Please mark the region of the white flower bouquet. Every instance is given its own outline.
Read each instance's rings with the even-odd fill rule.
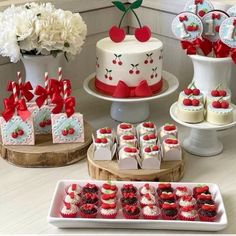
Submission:
[[[15,6],[13,5],[5,10],[6,11],[0,13],[0,54],[5,57],[9,57],[12,63],[19,61],[22,55],[49,55],[51,54],[55,56],[59,53],[64,53],[67,60],[69,56],[73,56],[79,53],[86,37],[87,31],[87,27],[79,13],[74,14],[69,11],[65,11],[61,9],[57,9],[50,3],[29,3],[19,6]]]

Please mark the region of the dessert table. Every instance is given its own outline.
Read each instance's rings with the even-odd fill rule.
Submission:
[[[58,229],[52,226],[47,223],[47,216],[51,200],[57,181],[61,179],[89,179],[87,167],[86,159],[70,166],[55,168],[21,168],[13,166],[0,158],[0,181],[1,185],[0,204],[0,234],[20,233],[25,234],[31,234],[35,233],[40,234],[93,234],[133,234],[176,233],[184,233],[180,231],[129,230],[125,229],[100,229],[96,230],[82,229]],[[236,170],[236,159],[235,155],[236,149],[235,145],[236,133],[236,128],[219,131],[219,138],[224,146],[224,152],[214,157],[200,157],[186,154],[186,169],[184,177],[182,181],[187,182],[210,182],[219,184],[223,197],[228,217],[228,227],[224,230],[217,233],[236,233],[236,225],[234,221],[236,218],[236,204],[235,200],[236,188],[236,180],[235,176]],[[87,94],[83,90],[79,90],[74,94],[79,96],[80,111],[84,114],[86,120],[96,129],[105,125],[113,127],[118,124],[109,117],[110,102],[100,100]],[[177,100],[178,92],[174,92],[173,96],[150,102],[151,115],[150,120],[154,121],[159,126],[168,122],[173,122],[170,117],[169,113],[169,109],[172,103]],[[188,135],[189,129],[179,125],[180,140],[183,140]],[[199,232],[187,232],[190,233],[201,233]]]

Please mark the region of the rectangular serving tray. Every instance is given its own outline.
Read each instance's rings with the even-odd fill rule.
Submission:
[[[172,186],[175,188],[179,186],[185,186],[191,189],[195,186],[199,184],[204,184],[208,185],[215,201],[218,209],[218,217],[216,222],[205,222],[197,221],[191,222],[176,220],[154,220],[138,219],[130,220],[123,218],[123,217],[120,211],[116,219],[108,219],[96,218],[92,219],[80,218],[64,218],[60,216],[60,211],[62,207],[64,198],[66,194],[65,192],[65,188],[74,182],[83,186],[87,183],[93,183],[99,186],[103,186],[101,185],[107,181],[81,180],[61,180],[57,183],[51,203],[47,219],[49,223],[59,228],[123,228],[146,229],[155,229],[178,230],[185,230],[208,231],[219,231],[227,227],[227,217],[223,201],[220,190],[217,184],[209,183],[193,183],[171,182]],[[134,184],[138,188],[142,186],[147,182],[116,181],[111,181],[119,188],[124,184]],[[150,185],[157,186],[159,182],[148,182]]]

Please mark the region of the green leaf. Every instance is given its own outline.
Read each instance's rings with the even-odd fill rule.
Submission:
[[[126,8],[124,4],[122,2],[118,1],[114,1],[112,2],[115,6],[116,7],[120,10],[124,12],[126,12]]]
[[[131,64],[132,67],[134,67],[134,64]]]
[[[131,4],[129,8],[131,9],[135,9],[139,8],[142,4],[143,0],[137,0]]]
[[[109,73],[113,72],[111,71],[113,70],[109,70]]]
[[[108,71],[108,69],[106,68],[107,73]]]
[[[117,58],[119,58],[123,55],[121,54],[117,56],[119,57]]]
[[[115,57],[117,57],[117,54],[114,54]]]
[[[139,65],[140,64],[136,64],[135,67],[138,67]]]

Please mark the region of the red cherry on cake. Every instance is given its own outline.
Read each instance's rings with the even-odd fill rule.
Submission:
[[[225,109],[229,108],[229,103],[226,101],[222,101],[221,104],[221,108]]]
[[[17,132],[13,132],[11,135],[13,139],[14,137],[14,139],[18,137],[18,133]]]
[[[39,126],[42,128],[44,128],[46,125],[47,124],[43,121],[39,123]]]
[[[124,135],[123,138],[125,140],[133,140],[134,139],[134,135]]]
[[[102,134],[106,134],[107,133],[106,129],[100,129],[100,133]]]
[[[183,104],[186,106],[191,106],[192,104],[192,100],[187,98],[183,100]]]
[[[200,95],[200,90],[196,88],[194,89],[193,89],[192,93],[193,91],[193,95],[197,96]]]
[[[166,125],[165,127],[164,125],[164,130],[167,131],[171,131],[176,129],[176,126],[174,125]]]
[[[96,138],[95,141],[95,143],[101,143],[101,139],[100,138]]]
[[[138,41],[143,42],[145,42],[149,40],[151,36],[151,31],[149,27],[148,26],[144,26],[140,28],[136,28],[135,33],[135,37]]]
[[[212,104],[213,107],[216,108],[221,108],[221,103],[218,101],[213,101]]]
[[[172,144],[178,144],[178,140],[174,139],[172,140]]]
[[[74,134],[75,131],[74,128],[69,128],[68,133],[68,134],[72,134],[70,135]]]
[[[228,94],[227,93],[225,90],[220,90],[218,91],[219,95],[219,96],[224,97]]]
[[[112,26],[109,31],[109,36],[112,41],[118,43],[118,42],[122,42],[123,41],[125,37],[125,33],[124,29],[120,28],[116,26]]]
[[[217,90],[213,90],[212,89],[211,94],[213,97],[217,97],[220,96],[219,93],[219,91]]]
[[[46,125],[51,125],[51,120],[50,119],[45,121]]]
[[[63,136],[67,136],[68,134],[68,130],[64,129],[63,131],[62,129],[62,134]]]
[[[138,70],[136,70],[136,74],[139,74],[141,72]]]
[[[132,148],[128,147],[126,147],[125,146],[124,151],[130,153],[132,152]]]
[[[106,133],[110,134],[112,132],[110,128],[106,128]]]
[[[156,145],[154,146],[153,146],[152,150],[154,151],[158,151],[159,149],[160,148]]]
[[[112,63],[115,64],[118,62],[115,60],[113,60]]]
[[[191,90],[193,89],[188,88],[184,89],[185,96],[186,95],[188,95],[192,94],[193,91]]]
[[[137,149],[135,148],[131,148],[131,152],[134,153],[138,152],[137,151]]]
[[[198,99],[193,99],[192,101],[192,105],[195,106],[199,106],[200,103]]]
[[[198,12],[198,14],[201,18],[202,17],[206,14],[205,11],[201,10]]]
[[[107,144],[106,143],[109,141],[105,138],[101,138],[101,143]]]
[[[151,152],[151,148],[150,147],[146,147],[144,150],[145,152],[150,153]]]
[[[156,139],[156,135],[154,134],[150,134],[149,137],[151,139]]]
[[[129,73],[132,74],[133,74],[133,70],[129,70]]]
[[[124,64],[120,61],[117,63],[120,65]]]
[[[127,129],[131,128],[131,125],[125,124],[120,124],[120,128],[123,129]]]
[[[215,31],[218,32],[219,32],[220,26],[221,25],[217,25],[216,27],[215,25]]]
[[[143,139],[146,141],[150,140],[149,139],[149,137],[150,136],[147,135],[143,136]]]
[[[24,135],[24,131],[21,129],[19,129],[17,133],[18,133],[19,137],[20,136]]]

